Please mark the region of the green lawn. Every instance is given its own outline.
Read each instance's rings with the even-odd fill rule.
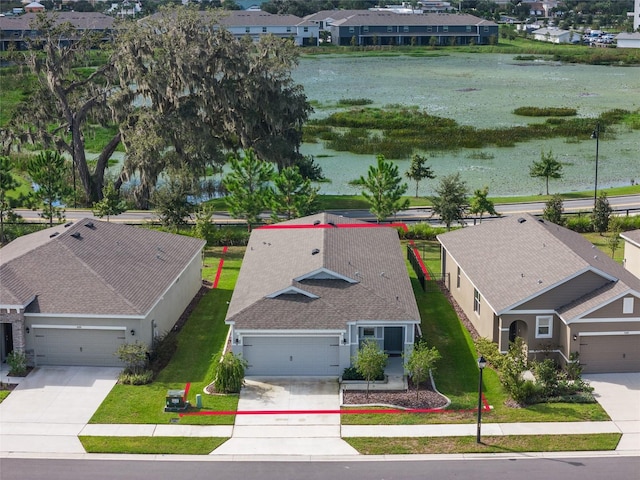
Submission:
[[[87,453],[139,454],[152,454],[165,455],[169,454],[180,455],[207,455],[227,440],[226,438],[174,437],[111,437],[89,436],[79,436],[80,440]]]
[[[345,438],[346,441],[362,454],[371,455],[412,454],[494,453],[537,452],[578,451],[600,451],[615,450],[622,434],[612,433],[610,434],[573,435],[489,436],[482,437],[482,443],[478,444],[475,437],[413,437],[385,438],[383,442],[378,438],[373,437],[353,438]]]
[[[203,410],[235,411],[237,407],[238,395],[208,395],[203,393],[203,389],[213,381],[215,367],[219,359],[228,329],[224,322],[227,306],[239,271],[244,249],[231,247],[224,257],[224,268],[217,288],[206,293],[181,331],[179,337],[178,348],[170,363],[151,384],[142,386],[116,385],[91,419],[90,423],[120,424],[125,423],[151,424],[156,423],[172,423],[177,421],[181,424],[234,424],[235,415],[191,416],[179,417],[178,413],[164,413],[166,391],[170,389],[183,389],[187,383],[191,383],[188,399],[192,405],[196,405],[195,398],[196,394],[202,394]],[[222,251],[220,247],[207,251],[205,259],[204,278],[213,281]]]

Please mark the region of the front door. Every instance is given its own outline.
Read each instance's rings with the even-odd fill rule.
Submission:
[[[403,347],[404,327],[384,327],[384,351],[389,355],[401,355],[403,352]]]
[[[6,359],[7,355],[13,351],[13,342],[12,323],[2,323],[2,334],[3,338],[2,343],[1,357],[0,359],[3,363]]]

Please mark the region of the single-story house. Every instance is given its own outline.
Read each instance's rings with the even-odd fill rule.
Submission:
[[[242,355],[248,363],[247,375],[278,376],[283,375],[338,376],[349,366],[361,343],[366,340],[375,340],[391,356],[411,353],[420,322],[420,317],[397,231],[389,226],[371,224],[326,213],[322,213],[256,229],[252,232],[225,320],[231,327],[230,336],[233,352]]]
[[[318,24],[320,30],[328,30],[331,35],[331,42],[336,45],[347,46],[355,44],[359,46],[374,45],[429,45],[434,42],[438,45],[464,45],[472,43],[480,45],[498,41],[498,25],[494,22],[466,14],[427,13],[410,15],[395,13],[391,11],[339,10],[335,11],[323,11],[307,16],[305,20]]]
[[[632,33],[628,33],[624,32],[617,35],[616,40],[617,48],[640,48],[640,32]]]
[[[625,242],[624,251],[624,264],[625,268],[637,277],[640,277],[640,229],[631,231],[625,232],[620,235]]]
[[[3,339],[0,345],[2,361],[12,351],[26,353],[30,365],[120,366],[120,361],[114,354],[121,344],[138,341],[150,346],[155,338],[170,331],[202,286],[202,252],[205,242],[199,239],[88,218],[52,227],[19,238],[0,249],[0,321]]]
[[[640,279],[598,249],[578,233],[530,215],[507,217],[440,235],[442,271],[448,278],[449,291],[480,335],[497,343],[500,351],[506,354],[510,342],[519,336],[525,340],[530,358],[544,359],[548,356],[563,364],[573,361],[576,353],[585,373],[640,371]]]
[[[572,43],[580,40],[580,35],[579,33],[557,28],[548,28],[546,27],[535,30],[531,34],[535,40],[548,42],[557,44],[566,43]]]

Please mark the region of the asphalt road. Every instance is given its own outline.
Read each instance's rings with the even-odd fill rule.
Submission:
[[[482,459],[468,459],[448,460],[432,459],[421,461],[394,461],[388,458],[383,461],[329,461],[325,462],[305,461],[282,462],[278,461],[201,461],[188,459],[177,461],[165,456],[155,457],[151,460],[126,460],[115,456],[111,459],[34,459],[2,458],[0,468],[2,480],[117,480],[124,479],[147,480],[170,479],[209,480],[254,480],[322,480],[329,479],[352,480],[398,480],[429,479],[438,480],[471,479],[512,480],[516,478],[531,480],[560,478],[564,480],[604,479],[611,480],[627,480],[636,478],[640,467],[640,457],[578,457],[496,458],[489,455]]]
[[[527,213],[537,215],[541,214],[545,206],[544,202],[532,202],[528,203],[502,204],[496,205],[496,210],[502,215],[513,215]],[[628,195],[624,196],[609,197],[609,202],[612,208],[620,214],[640,214],[640,195]],[[431,209],[427,208],[414,208],[399,212],[394,216],[394,220],[410,223],[422,221],[429,221],[438,224],[438,219],[433,217]],[[158,218],[153,211],[128,211],[110,219],[111,221],[125,223],[141,223],[158,222]],[[591,212],[593,208],[593,199],[577,199],[575,200],[564,200],[564,213]],[[363,220],[374,221],[375,219],[368,210],[330,210],[335,214],[351,218],[357,218]],[[65,215],[67,220],[72,221],[87,217],[95,217],[90,209],[67,209]],[[26,220],[34,222],[41,220],[36,210],[20,209],[15,211]],[[233,224],[240,223],[224,212],[218,212],[213,215],[214,222],[222,224],[228,223]],[[468,221],[473,222],[473,218]]]

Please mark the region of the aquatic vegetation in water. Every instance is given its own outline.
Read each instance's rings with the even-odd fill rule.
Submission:
[[[549,117],[556,117],[573,116],[577,115],[577,111],[575,108],[557,107],[542,107],[526,106],[517,108],[512,112],[516,115],[538,117],[546,116]]]

